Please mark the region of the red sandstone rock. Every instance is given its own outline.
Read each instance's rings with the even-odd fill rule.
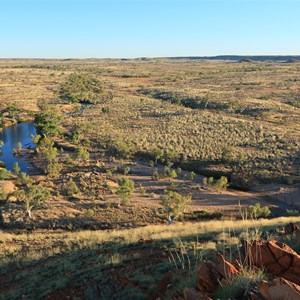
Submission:
[[[214,264],[216,272],[220,274],[223,278],[227,279],[231,278],[239,273],[237,269],[232,264],[225,260],[224,256],[222,254],[218,253],[216,253],[216,260]]]
[[[220,276],[215,270],[215,269],[213,265],[210,261],[201,261],[197,271],[198,275],[198,288],[200,292],[204,293],[208,293],[213,291],[219,286],[219,282]]]
[[[280,276],[297,284],[300,284],[300,256],[286,244],[275,241],[263,242],[259,242],[255,241],[251,243],[244,241],[244,249],[245,257],[247,262],[250,266],[263,267],[271,274],[274,276]]]
[[[262,299],[269,300],[299,300],[300,298],[300,286],[282,278],[277,278],[270,282],[264,281],[262,281],[259,286],[258,289],[259,294],[265,298]]]

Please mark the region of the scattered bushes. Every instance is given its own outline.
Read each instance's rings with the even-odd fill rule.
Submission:
[[[250,217],[255,219],[260,218],[266,218],[270,216],[271,216],[271,212],[269,208],[270,207],[263,207],[259,204],[261,203],[256,203],[255,205],[251,206],[248,207],[248,212]]]

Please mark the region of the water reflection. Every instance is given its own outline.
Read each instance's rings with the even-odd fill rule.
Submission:
[[[31,122],[23,122],[4,129],[0,134],[0,139],[5,144],[2,146],[2,150],[0,154],[0,160],[4,162],[8,170],[13,171],[13,163],[18,162],[22,172],[30,173],[30,170],[32,167],[31,163],[24,158],[17,156],[13,156],[13,149],[18,149],[18,142],[22,142],[22,148],[27,149],[33,148],[36,146],[32,142],[30,136],[32,134],[36,135],[36,128],[34,122],[30,121]]]

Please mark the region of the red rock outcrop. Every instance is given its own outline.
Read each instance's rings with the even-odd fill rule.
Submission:
[[[255,266],[259,268],[264,267],[268,273],[272,274],[275,277],[282,277],[297,284],[300,284],[300,255],[299,255],[287,245],[276,241],[262,242],[255,241],[250,243],[245,241],[243,246],[246,262],[251,266]]]
[[[271,281],[272,282],[263,281],[259,284],[258,289],[259,295],[263,297],[263,299],[268,300],[299,300],[300,298],[300,286],[283,278],[277,278]]]
[[[219,283],[220,275],[216,272],[214,267],[212,263],[209,261],[201,261],[197,271],[198,275],[198,288],[200,292],[207,293],[213,292],[219,285]]]
[[[214,263],[213,264],[216,272],[222,276],[222,278],[228,279],[231,278],[239,273],[235,266],[230,263],[226,260],[225,259],[223,255],[219,253],[216,253],[216,259]]]

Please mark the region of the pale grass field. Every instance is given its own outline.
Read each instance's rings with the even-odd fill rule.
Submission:
[[[119,240],[125,243],[135,243],[142,239],[151,240],[155,241],[189,237],[190,236],[200,236],[206,234],[214,234],[231,231],[232,232],[236,231],[239,232],[255,228],[262,229],[270,227],[282,227],[290,222],[295,223],[300,223],[300,216],[298,217],[282,217],[270,219],[263,219],[223,220],[215,220],[203,222],[191,223],[193,222],[178,223],[171,225],[151,225],[143,227],[130,229],[106,231],[101,230],[97,231],[90,231],[88,230],[76,232],[61,232],[44,234],[46,233],[24,234],[13,234],[4,232],[0,233],[0,239],[2,243],[6,242],[10,242],[18,240],[26,240],[28,241],[41,240],[48,238],[62,239],[65,243],[74,242],[83,246],[91,246],[91,245]]]

